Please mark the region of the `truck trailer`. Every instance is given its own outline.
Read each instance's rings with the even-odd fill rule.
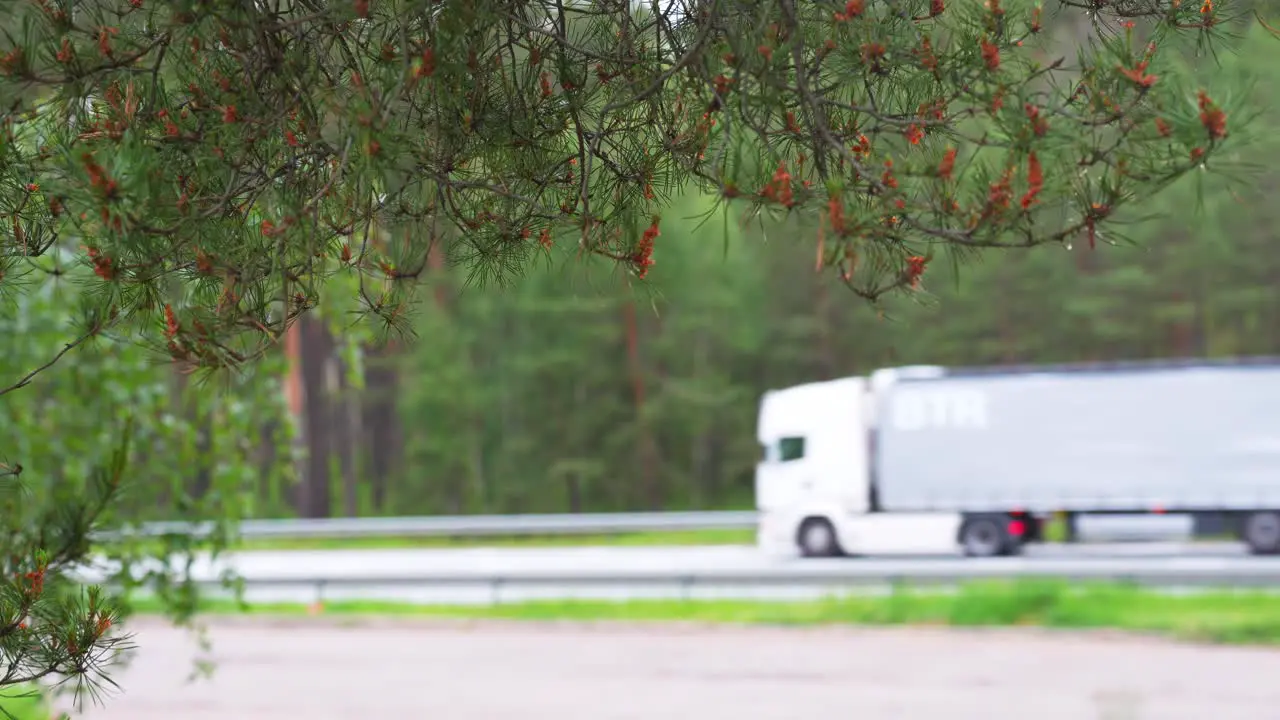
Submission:
[[[759,545],[768,552],[784,550],[810,557],[959,547],[967,556],[1017,555],[1027,543],[1043,541],[1046,521],[1056,515],[1066,520],[1068,542],[1079,517],[1106,514],[1189,514],[1197,525],[1228,527],[1255,554],[1280,554],[1280,359],[1224,360],[985,368],[905,367],[878,369],[866,377],[851,377],[767,391],[761,399],[756,430],[763,453],[755,474]]]

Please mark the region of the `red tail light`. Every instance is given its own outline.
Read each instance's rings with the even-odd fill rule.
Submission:
[[[1008,523],[1008,531],[1012,536],[1019,537],[1023,535],[1026,531],[1025,523],[1022,520],[1014,519]]]

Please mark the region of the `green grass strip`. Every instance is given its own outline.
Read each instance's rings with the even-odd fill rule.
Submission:
[[[325,616],[386,616],[545,621],[670,621],[795,626],[838,624],[870,626],[915,625],[956,626],[1033,626],[1066,629],[1110,629],[1161,634],[1185,640],[1240,644],[1280,644],[1280,595],[1259,591],[1216,590],[1181,594],[1168,594],[1125,585],[1040,581],[1032,582],[988,582],[966,585],[953,592],[901,589],[887,595],[842,596],[813,601],[677,600],[598,601],[584,600],[517,602],[488,606],[415,605],[406,603],[367,601],[335,601],[324,604]],[[228,600],[209,600],[201,610],[210,615],[301,615],[314,610],[303,604],[256,604],[244,611]],[[144,600],[135,605],[139,613],[155,610]]]
[[[51,714],[47,704],[39,692],[30,686],[12,686],[0,689],[0,707],[4,712],[0,712],[0,719],[6,720],[11,716],[19,720],[49,720]]]

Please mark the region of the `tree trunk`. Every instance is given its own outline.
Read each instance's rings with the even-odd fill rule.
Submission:
[[[639,344],[639,331],[634,302],[628,298],[623,304],[623,317],[625,328],[628,361],[636,423],[637,440],[635,448],[636,463],[640,471],[643,500],[651,510],[661,509],[662,495],[656,470],[656,450],[652,433],[645,414],[646,396],[646,386]]]
[[[357,449],[356,439],[359,435],[359,425],[358,398],[355,394],[356,390],[347,380],[349,368],[343,363],[339,363],[339,394],[335,401],[333,414],[335,438],[335,447],[338,453],[341,478],[343,506],[343,514],[348,517],[356,517],[359,513],[359,499],[356,455]]]
[[[831,324],[831,305],[828,286],[821,276],[815,280],[815,320],[817,324],[817,328],[819,351],[819,380],[827,380],[835,378],[838,372],[838,362],[834,345]]]
[[[169,411],[176,417],[181,417],[185,415],[185,392],[188,382],[188,375],[182,371],[182,366],[175,362],[172,366],[170,394],[170,406]],[[161,486],[157,495],[156,501],[159,511],[164,514],[171,512],[177,483],[185,483],[185,478],[178,477],[175,481]],[[61,470],[55,474],[55,483],[61,480]]]
[[[280,499],[279,487],[274,486],[279,477],[273,475],[271,470],[279,458],[277,446],[278,438],[277,433],[281,432],[281,424],[273,421],[264,424],[261,429],[260,441],[255,454],[256,463],[258,467],[257,497],[254,512],[260,517],[279,510]]]
[[[304,517],[320,518],[329,516],[331,491],[329,463],[332,446],[331,406],[332,402],[331,384],[336,382],[332,339],[322,320],[310,315],[305,315],[298,321],[301,325],[301,359],[306,443],[307,451],[298,504],[299,513]]]
[[[1204,281],[1199,281],[1194,298],[1193,342],[1195,349],[1195,353],[1200,357],[1206,357],[1216,354],[1211,346],[1212,328],[1212,315],[1210,306],[1209,289]]]
[[[1195,341],[1195,332],[1191,323],[1181,320],[1176,320],[1171,328],[1173,357],[1182,358],[1190,357],[1194,353]],[[1173,305],[1178,306],[1184,305],[1186,297],[1181,291],[1173,293],[1172,298]]]
[[[363,444],[368,450],[367,477],[371,484],[372,503],[376,513],[385,512],[389,486],[398,468],[402,450],[402,434],[395,399],[398,382],[398,374],[394,363],[398,347],[395,342],[388,342],[384,347],[370,349],[367,358],[365,399],[361,424],[365,440]]]
[[[576,467],[564,474],[566,486],[566,494],[569,512],[577,514],[583,511],[583,481],[582,474]],[[571,417],[585,410],[589,403],[588,388],[581,375],[574,377],[572,400],[566,416]]]
[[[999,352],[1001,361],[1006,364],[1015,364],[1019,358],[1017,335],[1014,320],[1011,313],[1011,302],[999,303],[998,318],[998,333],[1000,340],[1000,348]],[[1010,275],[1008,268],[1003,268],[998,277],[999,285],[1006,296],[1013,296]],[[1011,263],[1014,259],[1008,258],[1005,263]]]
[[[704,413],[700,413],[696,423],[696,431],[691,441],[690,468],[698,502],[704,504],[716,495],[716,478],[710,468],[711,438],[714,418],[708,419]],[[710,332],[700,332],[694,340],[693,357],[693,376],[696,382],[704,382],[707,368],[710,364]]]
[[[472,418],[469,448],[470,457],[468,464],[473,501],[485,502],[486,491],[486,468],[484,446],[486,430],[483,415],[477,414]],[[454,514],[466,512],[467,487],[463,478],[451,479],[450,503]]]
[[[198,416],[194,418],[197,424],[197,431],[196,448],[197,456],[195,472],[190,489],[190,497],[197,499],[203,498],[208,492],[212,483],[212,472],[216,450],[213,443],[213,434],[214,412],[210,413],[202,417]],[[193,409],[198,414],[198,407]]]
[[[304,458],[308,442],[307,424],[305,420],[306,400],[306,389],[304,380],[303,345],[304,317],[297,319],[285,332],[285,346],[289,367],[285,385],[285,392],[291,419],[296,429],[292,441],[292,453],[295,458]],[[300,461],[297,485],[293,489],[292,498],[294,512],[300,516],[305,516],[310,505],[310,495],[304,464]]]

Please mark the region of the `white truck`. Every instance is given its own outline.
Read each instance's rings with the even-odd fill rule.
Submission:
[[[960,549],[968,556],[1013,555],[1030,542],[1043,541],[1045,521],[1056,513],[1067,520],[1069,542],[1080,517],[1108,514],[1189,514],[1198,527],[1214,523],[1235,533],[1254,554],[1280,554],[1280,359],[1147,362],[1100,365],[972,368],[908,367],[878,370],[870,374],[767,391],[760,402],[757,433],[763,452],[755,474],[759,546],[768,553],[795,552],[808,557]]]

